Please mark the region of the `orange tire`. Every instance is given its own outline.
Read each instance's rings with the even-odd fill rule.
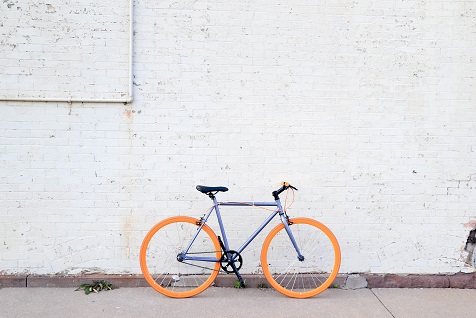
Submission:
[[[218,274],[220,267],[220,262],[209,262],[188,260],[179,262],[178,256],[188,245],[196,234],[200,221],[194,218],[182,216],[177,216],[166,219],[156,224],[144,238],[140,251],[140,261],[141,269],[145,279],[155,290],[168,297],[179,298],[191,297],[202,292],[213,283]],[[221,250],[219,242],[213,230],[205,224],[187,253],[188,256],[204,257],[221,259]]]
[[[300,261],[283,224],[276,226],[268,235],[263,244],[261,255],[261,265],[265,276],[271,286],[284,295],[295,298],[305,298],[312,297],[322,292],[332,284],[338,273],[341,261],[340,247],[335,236],[326,226],[319,222],[308,218],[296,218],[289,220],[290,228],[304,260]]]

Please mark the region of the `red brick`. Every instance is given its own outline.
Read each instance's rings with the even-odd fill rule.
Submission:
[[[26,287],[26,283],[27,277],[26,275],[0,275],[0,288],[9,287]]]
[[[450,275],[448,276],[449,280],[449,287],[453,288],[468,289],[472,289],[476,288],[476,273],[467,273],[469,274],[461,273],[457,273],[459,274]]]
[[[82,284],[87,283],[91,283],[95,281],[104,280],[108,283],[110,283],[118,287],[144,287],[149,286],[142,275],[85,275],[81,276],[29,276],[27,282],[29,287],[50,287],[63,288],[77,287]]]

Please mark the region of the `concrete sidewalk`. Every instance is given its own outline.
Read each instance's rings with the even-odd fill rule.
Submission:
[[[476,290],[464,289],[366,289],[352,290],[330,289],[313,298],[301,300],[288,298],[271,289],[242,289],[211,287],[201,294],[189,299],[172,299],[161,295],[150,288],[123,288],[87,295],[82,291],[76,291],[72,288],[8,288],[0,289],[0,317],[116,317],[165,317],[170,318],[179,317],[188,318],[215,317],[238,318],[249,317],[272,318],[285,317],[355,317],[370,318],[437,317],[448,318],[471,317],[476,315]]]

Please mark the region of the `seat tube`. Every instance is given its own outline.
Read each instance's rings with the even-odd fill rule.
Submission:
[[[230,250],[229,249],[228,241],[226,235],[225,230],[221,216],[217,199],[214,197],[213,199],[215,207],[216,214],[220,229],[222,236],[223,243],[226,250]]]

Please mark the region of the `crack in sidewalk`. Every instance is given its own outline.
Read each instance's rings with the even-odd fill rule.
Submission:
[[[381,304],[393,318],[397,318],[394,315],[389,309],[381,300],[374,292],[373,289],[370,288],[370,290],[372,293]]]

